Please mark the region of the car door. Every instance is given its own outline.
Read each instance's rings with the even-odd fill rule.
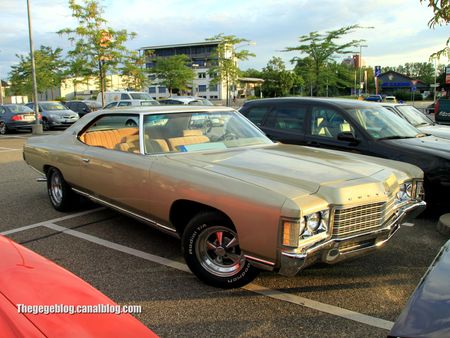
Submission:
[[[307,132],[305,136],[306,145],[353,152],[358,153],[369,153],[368,144],[366,139],[353,122],[342,112],[330,107],[318,105],[312,105],[308,115],[308,121]],[[348,136],[353,135],[353,140]]]
[[[268,116],[263,123],[263,129],[267,136],[274,141],[291,144],[303,144],[305,140],[306,116],[307,118],[308,105],[300,103],[281,102],[274,105]]]
[[[139,118],[138,115],[130,114],[116,115],[109,115],[105,114],[88,126],[79,136],[79,140],[86,145],[82,158],[80,187],[85,191],[96,198],[116,206],[131,210],[141,215],[147,215],[148,211],[149,183],[149,170],[152,164],[152,160],[140,154],[140,135],[137,127],[128,127],[125,122],[131,118]],[[134,148],[130,148],[129,144],[134,144]]]

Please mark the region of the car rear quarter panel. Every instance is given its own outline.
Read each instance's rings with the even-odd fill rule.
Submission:
[[[31,167],[44,174],[46,167],[52,166],[58,168],[63,174],[65,180],[71,184],[76,185],[79,178],[79,174],[80,158],[85,146],[77,140],[75,136],[68,133],[64,133],[60,135],[50,136],[31,137],[24,146],[24,159]]]

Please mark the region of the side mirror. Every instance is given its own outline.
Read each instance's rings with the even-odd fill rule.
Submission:
[[[357,144],[357,143],[361,142],[352,134],[354,133],[350,132],[346,131],[348,132],[342,132],[338,133],[337,138],[337,140],[344,141]]]

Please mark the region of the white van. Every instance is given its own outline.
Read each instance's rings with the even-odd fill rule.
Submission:
[[[115,101],[128,100],[149,100],[153,101],[153,99],[148,93],[144,92],[122,91],[111,91],[109,92],[104,92],[104,101],[105,99],[104,105],[108,105],[107,104]],[[101,93],[102,92],[98,93],[96,101],[101,105],[102,103],[102,97]]]

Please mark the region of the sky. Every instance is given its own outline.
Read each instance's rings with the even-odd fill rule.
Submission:
[[[110,27],[136,32],[138,36],[126,44],[128,48],[133,49],[148,46],[200,42],[209,37],[222,33],[248,39],[256,44],[245,47],[257,56],[239,64],[241,69],[255,68],[262,69],[274,55],[280,57],[286,62],[287,68],[293,68],[289,61],[300,54],[293,52],[281,52],[287,47],[297,46],[299,37],[313,31],[323,32],[354,24],[374,28],[358,30],[342,39],[341,43],[353,39],[364,39],[366,47],[362,48],[362,56],[368,66],[395,66],[410,62],[427,62],[431,53],[442,48],[449,35],[450,26],[429,29],[428,22],[432,16],[432,10],[418,0],[369,0],[360,2],[353,0],[197,0],[166,0],[162,1],[144,0],[99,0],[104,8],[104,16]],[[29,53],[26,0],[0,0],[0,78],[6,79],[12,65],[18,62],[16,55]],[[33,40],[35,49],[43,45],[69,50],[71,46],[67,39],[55,33],[62,28],[74,28],[78,24],[71,16],[67,0],[30,0],[31,8]]]

